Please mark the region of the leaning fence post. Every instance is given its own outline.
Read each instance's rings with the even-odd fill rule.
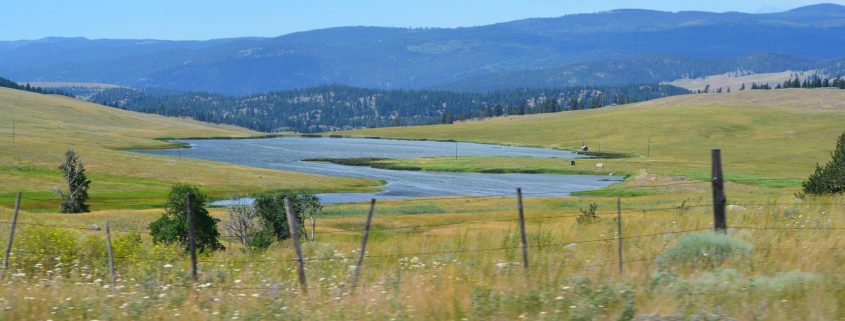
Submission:
[[[528,253],[527,242],[526,237],[524,217],[523,200],[522,192],[521,188],[517,188],[518,206],[519,220],[521,236],[521,245],[523,257],[523,263],[526,270],[529,268]]]
[[[721,158],[721,153],[719,149],[714,149],[711,151],[712,165],[712,186],[713,196],[714,218],[714,230],[723,234],[727,232],[726,211],[726,197],[724,191],[724,182]]]
[[[620,276],[623,272],[623,253],[622,232],[622,228],[621,205],[621,197],[617,197],[617,230],[618,252],[618,268]]]
[[[307,293],[307,285],[300,245],[299,234],[297,226],[296,217],[293,207],[289,198],[285,198],[284,201],[286,216],[288,222],[289,232],[294,244],[298,265],[299,282],[303,293]]]
[[[113,290],[116,285],[116,276],[112,246],[110,234],[110,229],[109,222],[110,221],[106,220],[104,226],[105,224],[105,230],[107,242],[107,248],[108,260],[110,271],[111,283]]]
[[[365,224],[363,237],[358,259],[351,283],[351,288],[355,290],[360,273],[365,254],[371,222],[374,212],[374,208],[376,201],[375,199],[371,199],[370,206],[367,218]]]
[[[193,195],[189,193],[186,196],[187,217],[188,233],[188,241],[189,249],[191,257],[191,271],[193,280],[196,281],[197,279],[197,264],[196,241],[196,233],[195,226],[196,226],[193,207],[192,205],[193,199]]]
[[[22,193],[18,192],[16,197],[16,201],[11,223],[10,228],[9,237],[7,241],[7,245],[5,251],[4,261],[3,264],[2,271],[0,271],[0,280],[4,277],[9,264],[11,249],[13,242],[14,234],[16,226],[16,223],[20,207]]]

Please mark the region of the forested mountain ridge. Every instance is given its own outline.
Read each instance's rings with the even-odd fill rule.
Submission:
[[[755,53],[738,57],[695,57],[675,55],[655,55],[579,63],[562,67],[538,70],[508,72],[470,77],[459,81],[436,86],[435,88],[463,91],[485,91],[523,87],[545,88],[552,87],[583,86],[617,86],[635,83],[658,83],[681,79],[689,79],[732,72],[751,74],[775,72],[790,70],[796,71],[815,70],[825,74],[843,74],[841,60],[827,60],[823,61],[773,53]]]
[[[91,101],[120,108],[149,113],[192,118],[203,121],[235,125],[265,132],[289,131],[308,132],[317,132],[370,127],[401,126],[451,122],[463,119],[564,111],[569,110],[596,108],[614,104],[621,104],[687,93],[685,89],[664,85],[639,85],[619,87],[590,87],[555,89],[525,89],[503,90],[486,93],[466,93],[432,90],[387,90],[359,88],[341,85],[327,85],[312,88],[280,91],[244,96],[229,96],[218,94],[198,92],[180,93],[163,93],[125,88],[106,89],[90,97]]]
[[[559,75],[560,68],[591,62],[597,64],[613,61],[636,63],[637,57],[669,55],[694,62],[698,58],[738,57],[763,52],[819,61],[845,56],[845,7],[836,5],[816,5],[773,14],[686,12],[675,13],[643,10],[619,10],[590,14],[571,15],[555,18],[528,19],[477,27],[416,29],[372,27],[344,27],[295,33],[273,38],[239,38],[202,41],[116,40],[90,40],[82,38],[51,38],[32,41],[0,42],[0,74],[23,81],[77,81],[111,83],[138,88],[152,87],[191,91],[206,91],[239,95],[336,83],[369,88],[400,89],[447,88],[449,84],[473,82],[482,90],[514,86],[503,82],[511,72],[521,75],[530,83],[553,87],[600,84],[588,75]],[[651,79],[638,79],[636,83],[653,83]],[[614,72],[612,68],[605,68],[604,73]],[[795,62],[785,62],[781,69]],[[694,68],[685,72],[698,73]]]

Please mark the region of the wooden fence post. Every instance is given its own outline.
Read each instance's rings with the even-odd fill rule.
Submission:
[[[16,201],[11,223],[10,228],[9,236],[5,250],[5,254],[3,264],[2,271],[0,271],[0,279],[4,278],[9,263],[11,250],[13,242],[17,219],[20,207],[22,193],[18,192],[16,197]]]
[[[302,292],[307,294],[307,285],[300,245],[299,234],[297,226],[296,217],[293,207],[289,198],[285,198],[284,201],[286,216],[288,222],[289,232],[294,244],[298,265],[299,282],[301,287]]]
[[[521,245],[523,257],[523,263],[526,270],[529,268],[528,254],[527,241],[525,229],[524,214],[523,199],[522,192],[521,188],[517,188],[518,206],[519,220],[521,236]]]
[[[193,200],[193,195],[189,193],[186,196],[187,217],[189,250],[191,255],[191,272],[193,280],[197,282],[197,264],[196,241],[196,226],[193,208],[192,206]]]
[[[620,276],[623,272],[623,251],[622,232],[622,228],[621,205],[621,197],[617,197],[617,225],[618,257],[618,269]]]
[[[721,157],[721,153],[719,149],[714,149],[711,151],[712,165],[712,189],[714,213],[714,231],[726,234],[727,230],[726,213],[726,197],[724,191],[724,182]]]
[[[358,260],[356,266],[353,276],[351,287],[354,290],[357,284],[365,254],[371,222],[374,212],[374,208],[376,203],[376,199],[371,199],[370,206],[367,218],[365,223],[364,230],[361,247],[359,254]]]
[[[116,285],[116,274],[115,269],[113,252],[110,234],[110,227],[109,222],[110,221],[106,220],[104,226],[105,224],[105,230],[107,241],[107,248],[108,260],[110,271],[111,283],[113,290]]]

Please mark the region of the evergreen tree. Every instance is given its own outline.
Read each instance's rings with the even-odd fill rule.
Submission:
[[[817,165],[814,173],[802,185],[804,193],[817,195],[826,194],[836,194],[845,192],[845,132],[839,138],[835,149],[831,154],[832,160],[823,167]]]
[[[449,111],[448,111],[444,113],[442,118],[441,123],[446,124],[450,124],[454,123],[454,115]]]
[[[88,191],[91,181],[87,179],[85,172],[85,168],[78,156],[73,150],[68,150],[65,155],[65,162],[58,167],[62,172],[68,187],[67,193],[57,189],[57,193],[61,196],[63,200],[60,206],[61,213],[76,213],[89,212],[89,207],[87,203],[88,197]]]

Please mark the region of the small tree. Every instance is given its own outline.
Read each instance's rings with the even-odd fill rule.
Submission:
[[[254,207],[250,203],[239,201],[237,203],[227,206],[228,220],[224,223],[224,227],[229,235],[229,236],[237,238],[242,244],[247,244],[250,240],[258,231],[259,225],[257,221],[257,216]]]
[[[199,252],[222,250],[226,248],[219,241],[219,233],[217,229],[218,219],[211,217],[205,208],[207,197],[197,186],[182,184],[175,184],[170,191],[165,207],[165,213],[157,220],[150,224],[151,234],[155,243],[162,243],[169,244],[178,242],[188,249],[187,205],[186,200],[188,194],[192,195],[191,207],[194,214],[195,224],[195,236],[196,246]]]
[[[288,227],[287,216],[284,204],[284,199],[287,198],[291,199],[293,209],[296,215],[297,224],[300,234],[307,238],[307,233],[305,227],[305,217],[310,217],[312,221],[312,227],[317,214],[322,208],[318,199],[315,194],[284,191],[259,195],[256,199],[254,204],[257,216],[261,222],[263,230],[271,234],[279,241],[290,238],[291,234]]]
[[[581,214],[575,219],[578,224],[590,224],[598,222],[601,218],[597,216],[596,211],[599,206],[595,203],[591,203],[588,209],[580,209]]]
[[[833,159],[823,167],[817,165],[814,173],[802,185],[804,193],[817,195],[826,194],[835,194],[845,192],[845,132],[839,138],[835,149],[831,154]]]
[[[87,203],[88,197],[88,191],[91,181],[86,178],[84,166],[76,153],[72,150],[68,150],[65,155],[65,161],[58,167],[62,172],[68,187],[67,193],[57,188],[56,192],[63,200],[60,206],[61,213],[76,213],[89,212],[89,207]]]

